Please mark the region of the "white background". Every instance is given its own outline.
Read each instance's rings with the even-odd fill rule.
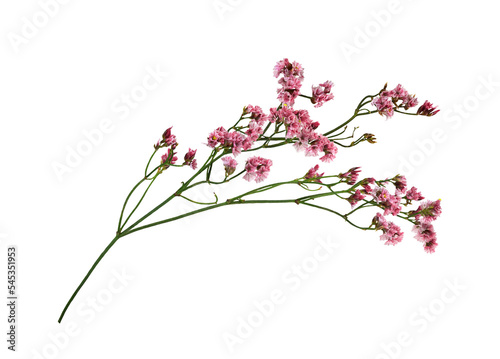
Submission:
[[[212,1],[72,1],[43,11],[39,1],[22,1],[1,3],[0,83],[1,223],[1,268],[5,268],[6,245],[19,246],[19,339],[17,353],[7,351],[3,333],[1,357],[40,358],[138,357],[211,358],[383,358],[498,357],[499,328],[498,251],[496,192],[499,82],[498,13],[490,1],[351,1],[220,1],[228,7],[217,12]],[[305,66],[304,90],[327,79],[334,81],[334,100],[318,110],[300,98],[295,108],[307,108],[325,131],[348,118],[362,96],[376,92],[388,81],[391,88],[400,83],[423,102],[427,98],[442,109],[432,118],[397,115],[388,121],[376,114],[359,118],[360,133],[374,132],[379,143],[340,150],[337,159],[321,169],[334,174],[361,165],[365,175],[381,178],[400,172],[429,199],[442,198],[443,215],[436,223],[439,245],[435,254],[428,255],[413,237],[407,223],[399,223],[406,232],[405,240],[395,247],[383,246],[378,233],[358,231],[333,215],[294,205],[228,207],[131,235],[118,242],[92,275],[60,325],[56,321],[67,299],[100,252],[113,237],[123,200],[140,177],[155,142],[167,127],[173,126],[181,156],[188,147],[197,148],[200,161],[210,152],[203,144],[209,132],[219,126],[231,126],[245,105],[276,106],[273,65],[285,56]],[[286,148],[260,154],[275,161],[267,183],[300,176],[318,161]],[[277,289],[285,298],[248,337],[230,348],[224,339],[225,332],[235,335],[240,321],[256,311],[255,303],[270,298]],[[310,262],[319,240],[341,243],[295,290],[281,279],[294,266]],[[112,129],[59,179],[53,164],[66,164],[66,157],[85,140],[84,131],[93,131],[108,117]],[[115,102],[141,84],[150,68],[169,73],[136,107],[117,113]],[[142,210],[150,209],[168,195],[192,172],[187,167],[157,181]],[[173,201],[162,217],[187,209]],[[131,277],[124,286],[112,278],[124,270]],[[209,202],[211,189],[192,193]],[[6,310],[2,304],[1,333],[6,331]],[[254,188],[240,181],[230,191]],[[6,269],[2,269],[0,287],[5,288]],[[348,210],[344,203],[331,202],[341,211]],[[94,297],[100,311],[89,308]],[[394,344],[403,333],[408,337],[400,344]],[[456,282],[455,292],[446,289]]]

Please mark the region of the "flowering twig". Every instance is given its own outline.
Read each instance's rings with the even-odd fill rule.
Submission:
[[[238,178],[259,183],[266,180],[273,164],[272,160],[257,156],[248,157],[242,170],[236,172],[238,165],[236,157],[244,153],[290,145],[307,156],[318,157],[321,162],[328,163],[335,159],[338,151],[337,145],[347,148],[356,146],[363,142],[376,143],[375,135],[366,133],[347,144],[340,142],[353,138],[358,127],[354,127],[351,136],[341,137],[356,118],[377,113],[390,119],[395,112],[408,115],[432,116],[439,112],[428,100],[413,113],[406,112],[417,105],[418,100],[400,85],[388,92],[387,84],[376,94],[363,97],[348,120],[322,134],[316,131],[320,124],[312,120],[307,110],[297,110],[293,107],[298,96],[308,99],[316,108],[333,99],[332,89],[333,83],[328,81],[312,87],[311,95],[302,93],[303,69],[300,64],[283,59],[276,64],[273,75],[279,79],[278,99],[280,103],[267,114],[258,106],[245,106],[238,120],[230,128],[219,127],[210,133],[206,143],[212,150],[203,164],[198,168],[196,150],[188,149],[181,164],[177,155],[178,142],[170,127],[163,134],[161,139],[157,142],[145,168],[144,175],[132,189],[126,198],[121,211],[115,236],[93,264],[67,303],[59,318],[60,322],[77,294],[102,259],[119,239],[138,231],[218,208],[236,205],[263,204],[291,204],[302,205],[337,215],[354,227],[366,231],[382,231],[381,239],[388,245],[395,245],[403,239],[403,233],[399,226],[385,218],[390,215],[410,222],[418,240],[424,244],[424,249],[430,253],[434,252],[437,245],[435,232],[432,223],[441,213],[440,200],[421,202],[416,209],[405,209],[410,206],[425,199],[415,187],[408,189],[405,177],[400,175],[380,180],[369,178],[359,179],[360,167],[354,167],[343,173],[331,174],[319,173],[319,164],[312,167],[302,176],[291,180],[267,184],[222,201],[214,191],[215,200],[211,203],[192,200],[186,192],[199,185],[223,185]],[[165,172],[177,167],[190,167],[196,172],[159,204],[129,225],[129,223],[158,177]],[[177,197],[203,207],[155,222],[144,224],[145,220]],[[295,186],[308,192],[305,196],[280,199],[249,199],[253,196],[271,191],[282,186]],[[359,224],[351,217],[360,211],[376,208],[384,213],[376,213],[370,224]],[[312,202],[324,201],[330,197],[350,204],[351,208],[347,213],[331,208],[334,203],[326,205]],[[138,201],[126,215],[131,195],[147,184]],[[225,173],[222,180],[212,179],[212,170],[220,161]],[[161,149],[166,149],[157,166],[150,170],[150,165]]]

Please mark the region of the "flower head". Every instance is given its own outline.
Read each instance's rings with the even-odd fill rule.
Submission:
[[[329,101],[333,99],[334,95],[330,93],[333,86],[333,82],[329,81],[327,81],[317,86],[312,86],[312,96],[311,101],[314,105],[315,108],[321,107],[324,103]]]
[[[339,178],[343,180],[348,184],[350,185],[354,185],[356,183],[359,176],[359,174],[361,171],[360,167],[355,167],[350,169],[345,173],[341,173],[339,174]]]
[[[226,177],[227,177],[234,173],[235,169],[236,171],[237,164],[236,160],[233,157],[229,156],[224,156],[226,157],[222,157],[221,160],[224,166],[225,172]]]
[[[187,165],[193,169],[196,169],[197,167],[197,162],[195,158],[194,159],[197,150],[193,150],[189,148],[188,152],[186,153],[184,157],[184,161],[183,165]]]
[[[351,207],[354,207],[359,201],[363,200],[366,196],[364,194],[363,195],[359,189],[357,190],[356,190],[354,194],[347,198],[347,200],[351,205]]]
[[[323,173],[320,174],[317,172],[319,168],[319,165],[316,165],[310,169],[309,170],[304,177],[304,178],[315,182],[322,183],[321,181],[321,177],[325,174]]]
[[[429,223],[433,221],[439,217],[442,212],[441,204],[441,200],[439,199],[435,201],[429,201],[431,200],[426,201],[419,206],[416,211],[412,212],[412,214],[417,221],[424,223]]]
[[[266,179],[270,171],[270,168],[272,164],[272,160],[262,158],[262,157],[255,156],[247,159],[245,167],[246,173],[243,178],[249,182],[253,180],[258,183]]]
[[[433,104],[426,100],[423,105],[420,106],[417,111],[417,115],[429,116],[433,116],[439,112],[441,110],[437,110],[437,107],[433,105]]]

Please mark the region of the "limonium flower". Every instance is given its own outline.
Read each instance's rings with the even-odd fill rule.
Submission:
[[[235,172],[237,166],[237,162],[236,161],[233,157],[229,156],[224,156],[226,157],[222,157],[221,160],[224,166],[225,170],[226,177],[229,176]]]
[[[400,175],[378,180],[372,177],[359,180],[360,167],[353,167],[346,172],[338,174],[335,164],[330,164],[336,157],[355,145],[370,146],[376,144],[375,134],[366,133],[358,137],[355,132],[358,127],[351,123],[377,113],[388,118],[401,114],[411,115],[434,116],[440,111],[428,100],[415,111],[406,112],[419,104],[416,96],[411,94],[400,84],[388,91],[386,83],[379,91],[363,97],[349,118],[332,125],[329,119],[327,129],[322,128],[312,112],[299,108],[302,97],[313,103],[316,109],[333,99],[332,89],[333,81],[326,81],[313,87],[310,95],[301,93],[304,80],[304,67],[299,63],[286,58],[277,62],[272,71],[281,87],[277,90],[279,102],[267,112],[257,105],[244,106],[241,113],[235,114],[235,123],[228,127],[219,126],[208,134],[205,150],[210,153],[202,153],[177,141],[180,134],[174,135],[170,126],[154,145],[154,150],[138,183],[134,185],[123,204],[114,237],[94,263],[66,305],[60,317],[60,321],[80,289],[110,248],[122,238],[138,231],[225,206],[240,206],[250,204],[295,204],[297,208],[307,207],[326,212],[359,229],[366,231],[381,231],[380,239],[387,245],[395,245],[401,242],[404,236],[400,225],[386,219],[389,214],[396,221],[406,221],[411,224],[416,240],[422,244],[426,253],[434,253],[437,246],[437,236],[434,227],[436,219],[442,214],[441,201],[426,200],[415,187],[408,188],[407,177]],[[272,184],[269,174],[273,161],[266,157],[278,153],[270,149],[282,146],[292,146],[307,157],[318,157],[323,164],[321,174],[317,163],[314,167],[302,165],[300,160],[307,162],[307,158],[293,158],[293,165],[288,167],[288,178]],[[191,198],[194,187],[212,189],[229,182],[242,180],[258,183],[267,180],[266,184],[221,200],[214,191],[214,199],[202,202]],[[142,207],[150,201],[143,201],[155,182],[163,174],[185,166],[192,168],[189,177],[180,182],[169,195],[165,195],[165,186],[155,193],[160,196],[159,204],[148,210]],[[159,221],[153,214],[174,199],[190,201],[195,207],[190,212],[176,213]],[[265,192],[292,185],[308,193],[297,195],[290,193],[281,198],[265,198]],[[345,211],[335,207],[340,201],[348,201],[351,208]],[[235,156],[244,160],[244,169],[236,173],[237,163]],[[218,161],[224,166],[224,174],[214,173],[213,166],[219,166]],[[177,152],[182,147],[183,163],[178,164]],[[267,152],[265,158],[255,154],[254,151]],[[370,215],[357,216],[361,211]],[[284,220],[277,217],[277,225]],[[259,194],[259,199],[254,199],[254,194]],[[205,158],[198,162],[200,154]],[[288,217],[284,221],[294,221]]]
[[[254,156],[247,159],[245,167],[246,173],[243,178],[249,182],[253,180],[257,183],[261,182],[266,179],[269,173],[272,162],[270,159],[266,159],[258,156]]]
[[[327,81],[317,86],[312,86],[312,95],[311,102],[315,105],[313,106],[317,108],[320,107],[325,103],[333,99],[335,95],[331,94],[331,90],[333,86],[333,82],[329,81]]]

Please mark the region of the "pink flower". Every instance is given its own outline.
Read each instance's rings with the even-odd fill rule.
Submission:
[[[396,193],[397,195],[401,195],[405,193],[407,189],[407,182],[406,177],[398,174],[393,178],[394,184],[396,188]]]
[[[416,233],[415,236],[416,239],[421,242],[426,243],[436,239],[436,233],[432,224],[428,223],[419,223],[413,227],[412,231]]]
[[[277,63],[273,69],[274,77],[278,78],[281,73],[285,77],[290,77],[294,76],[299,78],[299,79],[303,80],[304,76],[303,74],[304,70],[302,66],[298,63],[294,61],[294,62],[290,63],[288,59],[286,58]]]
[[[251,121],[250,121],[248,130],[245,132],[247,136],[251,139],[252,142],[255,142],[260,136],[263,132],[263,130],[261,126],[259,125],[257,121],[253,120]]]
[[[161,140],[158,141],[154,147],[157,150],[162,147],[166,147],[173,146],[174,149],[177,145],[176,136],[171,133],[172,126],[166,130],[164,132],[162,136]]]
[[[237,165],[237,162],[233,157],[227,156],[223,157],[222,156],[221,160],[223,164],[225,169],[225,173],[226,177],[227,177],[234,173],[236,169]]]
[[[380,237],[381,240],[384,240],[386,245],[394,245],[402,241],[403,237],[403,233],[400,228],[400,227],[396,225],[392,222],[388,222],[379,212],[375,216],[372,221],[372,225],[374,225],[376,230],[382,230],[383,234]]]
[[[340,179],[345,180],[346,183],[350,185],[354,185],[356,183],[359,176],[360,171],[361,173],[360,167],[355,167],[350,169],[345,173],[340,173],[339,176]]]
[[[347,198],[347,200],[351,205],[351,207],[354,207],[359,201],[364,199],[366,196],[362,194],[360,190],[358,190],[360,189],[356,190],[354,194]]]
[[[398,215],[401,210],[400,202],[401,198],[397,195],[395,196],[389,193],[387,189],[383,187],[377,187],[370,193],[374,199],[380,206],[380,207],[384,209],[384,215],[391,214],[395,216]]]
[[[259,126],[262,126],[265,122],[269,120],[268,116],[264,114],[264,113],[261,107],[249,105],[244,108],[244,114],[250,114],[250,119],[254,120]]]
[[[383,234],[380,237],[380,239],[386,241],[384,245],[395,245],[403,240],[403,235],[404,235],[399,226],[396,225],[392,222],[388,222],[386,230],[383,230]]]
[[[316,165],[310,169],[306,174],[304,177],[306,179],[311,180],[315,182],[322,183],[320,179],[324,174],[324,173],[319,174],[317,171],[318,171],[319,167],[319,165]]]
[[[370,186],[370,184],[374,184],[375,183],[375,179],[373,178],[366,178],[361,181],[361,185],[363,188],[363,193],[367,194],[371,194],[373,190]]]
[[[381,230],[379,229],[386,230],[387,230],[388,226],[388,223],[386,219],[379,213],[378,212],[372,220],[372,225],[376,226],[375,227],[375,230]]]
[[[184,157],[184,161],[183,165],[189,165],[193,170],[197,168],[197,162],[194,158],[197,150],[193,150],[189,148],[188,152],[186,153]]]
[[[271,160],[262,158],[262,157],[255,156],[247,159],[245,167],[246,173],[243,178],[248,181],[254,180],[258,183],[266,179],[269,173],[272,162]]]
[[[333,86],[333,82],[329,81],[327,81],[317,86],[312,86],[312,97],[311,101],[315,106],[316,108],[321,107],[324,103],[333,99],[334,95],[330,93]]]
[[[426,100],[423,105],[420,106],[417,111],[417,115],[429,116],[433,116],[439,112],[441,110],[437,110],[437,107],[433,105],[433,104]]]
[[[435,238],[424,244],[424,250],[428,253],[434,253],[435,251],[435,249],[438,245]]]
[[[394,112],[394,105],[391,98],[389,97],[380,95],[373,100],[372,103],[377,109],[380,115],[384,115],[387,119],[393,116]]]
[[[295,100],[300,93],[300,88],[301,88],[304,77],[303,73],[304,71],[301,65],[296,62],[290,63],[286,58],[277,63],[274,68],[274,75],[277,79],[280,75],[284,75],[277,81],[282,87],[277,90],[278,95],[278,99],[284,104],[293,105]]]
[[[234,131],[226,134],[223,147],[227,148],[232,150],[233,155],[236,156],[241,153],[241,149],[242,150],[244,146],[245,136],[238,132]]]
[[[220,144],[224,144],[225,138],[227,134],[227,131],[223,128],[225,127],[219,127],[211,133],[210,133],[208,137],[208,141],[207,145],[212,148],[213,148]]]
[[[168,152],[161,157],[161,164],[166,168],[168,168],[171,164],[175,164],[178,158],[175,155],[177,154],[170,148],[168,148]]]
[[[425,199],[417,189],[416,187],[412,187],[408,192],[407,190],[406,196],[405,196],[407,200],[412,201],[412,200],[419,201]]]
[[[326,137],[322,135],[319,135],[318,144],[320,151],[324,152],[324,156],[320,157],[320,160],[324,162],[330,162],[335,158],[338,151],[338,150],[335,144]]]
[[[441,200],[439,199],[435,201],[427,201],[423,203],[418,207],[416,211],[412,213],[415,217],[417,221],[424,223],[429,223],[433,221],[439,217],[442,212],[441,204]]]

